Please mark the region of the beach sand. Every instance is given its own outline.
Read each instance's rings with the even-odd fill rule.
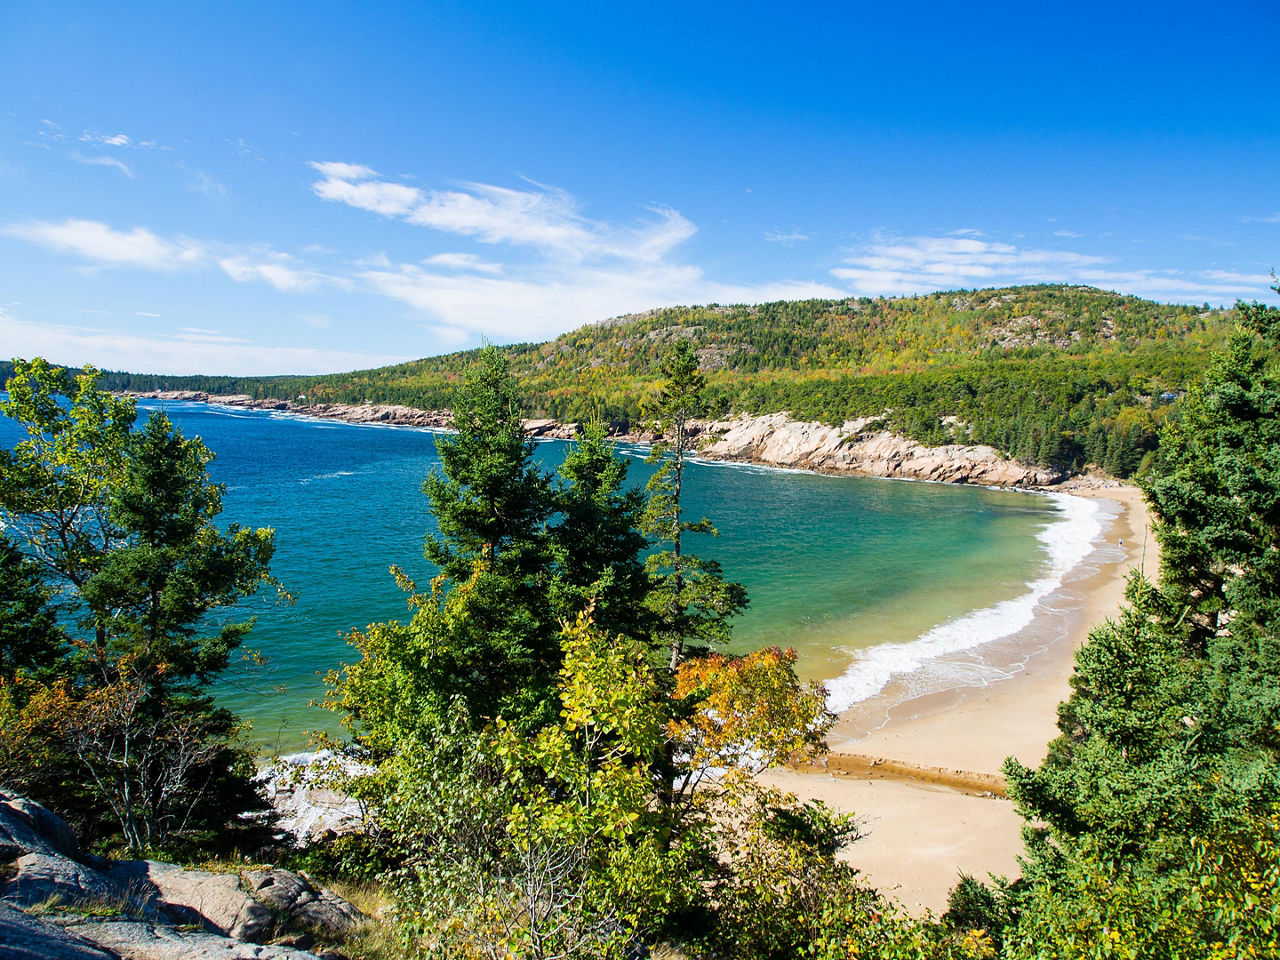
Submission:
[[[1098,571],[1066,585],[1084,599],[1051,641],[1025,659],[1025,668],[998,682],[896,702],[892,689],[842,715],[828,738],[833,750],[820,768],[773,770],[761,776],[763,782],[861,817],[864,836],[842,854],[872,885],[913,912],[945,909],[947,893],[962,872],[984,879],[989,874],[1017,877],[1022,821],[1004,796],[1000,765],[1010,755],[1029,765],[1039,764],[1056,734],[1056,706],[1068,696],[1074,653],[1092,628],[1116,614],[1129,571],[1140,567],[1153,578],[1159,562],[1144,502],[1136,487],[1095,485],[1075,487],[1066,492],[1116,501],[1122,509],[1103,534],[1107,542],[1124,548],[1107,551],[1114,559],[1097,563]]]

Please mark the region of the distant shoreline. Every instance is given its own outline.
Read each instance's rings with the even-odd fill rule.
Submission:
[[[1001,456],[994,448],[983,445],[950,444],[932,448],[879,428],[878,418],[861,418],[836,426],[792,419],[786,412],[757,416],[741,415],[731,420],[693,422],[693,433],[704,441],[697,454],[700,458],[841,475],[923,480],[958,484],[1035,490],[1060,489],[1069,476],[1060,470],[1025,465]],[[452,430],[452,414],[447,410],[422,410],[401,405],[375,404],[313,404],[193,391],[125,391],[121,395],[135,398],[201,403],[235,408],[287,413],[354,424],[401,426],[438,430]],[[549,419],[523,420],[524,431],[532,438],[571,440],[577,435],[577,426]],[[614,424],[610,435],[619,442],[650,444],[659,438],[655,432],[631,430],[631,424]]]

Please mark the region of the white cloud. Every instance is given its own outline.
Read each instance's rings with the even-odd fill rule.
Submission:
[[[1247,223],[1280,223],[1280,211],[1267,216],[1246,216],[1241,218],[1241,221]]]
[[[430,257],[422,262],[428,265],[453,270],[459,270],[493,274],[499,274],[503,272],[503,268],[501,264],[484,261],[475,255],[466,253],[442,253]]]
[[[103,135],[95,133],[86,130],[78,139],[83,142],[99,143],[100,144],[114,146],[127,146],[131,144],[130,138],[123,133],[111,135]]]
[[[1173,270],[1119,269],[1106,257],[1072,251],[1022,248],[1011,244],[967,238],[942,237],[876,238],[847,257],[846,266],[834,268],[831,274],[852,284],[856,292],[865,295],[903,295],[940,290],[1047,282],[1079,283],[1169,302],[1198,302],[1229,303],[1237,298],[1258,296],[1266,285],[1261,275],[1216,271],[1185,272]]]
[[[786,247],[792,247],[799,243],[808,241],[810,237],[802,233],[798,232],[764,231],[763,238],[764,242],[778,243]]]
[[[696,228],[676,210],[661,204],[647,208],[657,219],[625,228],[585,218],[568,192],[531,182],[532,189],[522,190],[470,182],[455,190],[426,190],[382,178],[374,169],[363,165],[337,162],[313,162],[312,166],[325,178],[312,184],[312,190],[321,198],[489,244],[505,244],[533,248],[555,261],[594,261],[617,259],[654,263],[663,259],[672,249],[694,234]]]
[[[1053,235],[1058,237],[1076,239],[1083,237],[1084,235],[1080,233],[1068,230],[1053,230]]]
[[[4,228],[4,233],[58,252],[76,255],[103,265],[130,266],[152,270],[167,271],[198,264],[206,255],[202,246],[185,238],[165,239],[140,226],[127,231],[117,230],[101,222],[71,218],[59,223],[41,221],[13,224]]]
[[[508,247],[510,254],[479,257],[471,253],[443,252],[414,263],[399,263],[381,253],[357,263],[358,277],[369,290],[421,311],[436,335],[455,344],[479,335],[502,341],[546,338],[585,323],[656,306],[716,302],[755,302],[775,299],[845,295],[844,291],[827,284],[804,281],[767,284],[725,284],[708,280],[699,267],[673,261],[674,250],[697,231],[675,208],[656,203],[645,208],[651,216],[632,224],[619,225],[586,217],[575,199],[564,190],[531,182],[526,190],[470,182],[449,190],[428,190],[384,178],[368,165],[319,161],[311,165],[323,177],[311,186],[318,197],[494,247]]]
[[[131,168],[125,163],[117,158],[108,156],[86,156],[74,151],[71,155],[74,160],[83,164],[107,166],[118,170],[129,178],[133,178],[134,174]]]
[[[729,303],[844,296],[844,291],[825,284],[786,281],[774,284],[740,285],[708,282],[697,266],[657,265],[634,269],[585,269],[553,275],[534,275],[507,278],[447,275],[410,264],[387,269],[368,269],[361,276],[372,290],[419,310],[433,322],[433,328],[458,340],[463,330],[502,341],[541,339],[608,317],[654,307],[715,302]]]
[[[118,230],[98,221],[70,219],[61,223],[35,221],[9,225],[2,232],[61,253],[79,256],[100,266],[132,267],[156,271],[167,271],[208,266],[213,263],[235,282],[264,282],[283,292],[309,292],[323,285],[331,285],[344,289],[350,288],[351,280],[325,274],[310,268],[290,255],[275,251],[263,245],[236,247],[227,244],[199,241],[184,237],[164,238],[141,226],[128,231]]]
[[[894,238],[879,237],[846,259],[848,265],[830,270],[833,276],[850,282],[859,294],[910,294],[950,288],[996,285],[1006,283],[1061,280],[1084,266],[1103,263],[1105,258],[1063,251],[1019,248],[1013,245],[967,237],[926,237]]]
[[[193,328],[181,328],[175,332],[139,336],[89,327],[39,323],[18,319],[0,308],[0,341],[6,345],[7,356],[40,357],[76,368],[88,362],[105,369],[124,369],[157,374],[189,374],[212,373],[243,375],[268,375],[282,372],[317,373],[372,367],[403,361],[411,357],[288,346],[270,346]]]
[[[302,266],[291,256],[267,250],[261,250],[253,253],[237,253],[219,258],[218,264],[227,275],[237,282],[263,281],[284,292],[306,292],[330,282],[342,285],[346,282]]]
[[[162,316],[156,313],[139,311],[135,311],[135,315],[139,317],[150,318],[159,318]]]

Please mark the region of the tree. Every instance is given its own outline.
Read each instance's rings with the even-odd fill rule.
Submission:
[[[0,534],[0,677],[13,676],[19,669],[36,678],[45,678],[63,653],[63,639],[57,628],[55,615],[48,605],[51,593],[44,583],[39,566],[22,554],[7,536]]]
[[[532,463],[533,445],[522,430],[518,391],[503,353],[487,346],[468,373],[454,410],[455,435],[436,440],[442,468],[430,474],[423,485],[440,533],[427,536],[426,555],[454,585],[468,584],[471,689],[464,694],[484,704],[484,710],[472,713],[478,718],[495,710],[512,716],[523,715],[534,726],[552,705],[554,678],[559,659],[554,612],[549,601],[550,578],[549,545],[545,529],[552,505],[548,478]]]
[[[187,440],[163,414],[153,414],[140,432],[131,432],[133,407],[96,389],[96,372],[89,370],[72,381],[42,361],[17,364],[5,412],[25,425],[28,437],[0,460],[0,505],[6,525],[24,538],[23,549],[40,562],[46,582],[58,589],[69,648],[54,669],[47,695],[31,699],[50,722],[32,727],[51,730],[61,749],[88,774],[117,819],[126,843],[137,851],[163,844],[175,827],[214,829],[256,805],[244,749],[235,739],[237,720],[214,704],[207,690],[251,627],[252,620],[211,623],[210,615],[275,582],[268,571],[275,535],[268,529],[217,528],[224,490],[207,477],[212,455],[199,440]]]
[[[628,464],[616,455],[601,420],[587,421],[559,469],[561,483],[554,497],[560,520],[550,531],[555,560],[555,577],[552,585],[553,603],[561,618],[570,621],[587,608],[593,609],[593,621],[606,637],[623,634],[634,639],[649,634],[652,619],[645,605],[649,584],[640,556],[648,543],[639,528],[645,505],[643,492],[626,487]]]
[[[530,577],[542,558],[542,530],[549,512],[548,478],[532,463],[533,443],[522,431],[519,394],[505,354],[489,345],[467,372],[453,412],[455,435],[438,437],[436,445],[442,468],[430,474],[423,485],[440,533],[427,536],[426,556],[456,583],[468,579],[478,563],[495,573],[514,578]]]
[[[1280,539],[1280,322],[1280,309],[1260,304],[1237,304],[1240,328],[1231,338],[1227,350],[1201,383],[1190,390],[1180,405],[1180,416],[1168,425],[1162,438],[1160,464],[1145,489],[1160,520],[1158,531],[1163,552],[1162,589],[1183,611],[1188,643],[1202,651],[1228,622],[1237,634],[1245,622],[1268,630],[1280,624],[1280,558],[1274,546]]]
[[[678,340],[661,368],[666,379],[653,405],[654,422],[661,436],[671,439],[656,441],[649,461],[660,464],[647,486],[648,504],[642,519],[642,530],[661,547],[645,561],[652,582],[649,603],[658,621],[658,635],[668,649],[668,672],[675,674],[690,641],[716,642],[728,639],[728,620],[747,605],[746,593],[740,584],[724,580],[719,563],[694,556],[685,550],[686,533],[717,533],[708,519],[685,520],[682,500],[687,457],[692,448],[691,421],[705,412],[705,379],[698,369],[697,356],[688,340]]]
[[[1058,711],[1061,734],[1038,771],[1007,761],[1010,794],[1033,827],[1029,829],[1023,891],[1014,898],[1019,918],[1008,942],[1011,956],[1228,956],[1274,954],[1280,929],[1280,874],[1275,869],[1275,798],[1280,792],[1280,567],[1276,552],[1280,502],[1280,350],[1280,310],[1258,304],[1238,304],[1241,325],[1226,351],[1184,400],[1177,419],[1166,427],[1158,459],[1146,484],[1162,549],[1159,589],[1134,577],[1120,619],[1095,630],[1077,656],[1071,696]]]
[[[125,450],[136,416],[135,402],[97,389],[98,372],[89,367],[74,377],[38,357],[30,362],[15,360],[14,374],[6,381],[7,400],[0,401],[0,412],[22,426],[28,435],[11,450],[0,451],[0,507],[7,529],[38,564],[61,599],[74,605],[80,590],[121,536],[110,523],[106,502],[123,469]]]

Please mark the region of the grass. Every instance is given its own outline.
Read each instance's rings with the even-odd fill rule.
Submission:
[[[25,912],[33,916],[70,915],[89,917],[110,918],[135,915],[134,905],[125,898],[96,897],[73,901],[65,901],[61,895],[53,894],[42,901],[25,908]]]

